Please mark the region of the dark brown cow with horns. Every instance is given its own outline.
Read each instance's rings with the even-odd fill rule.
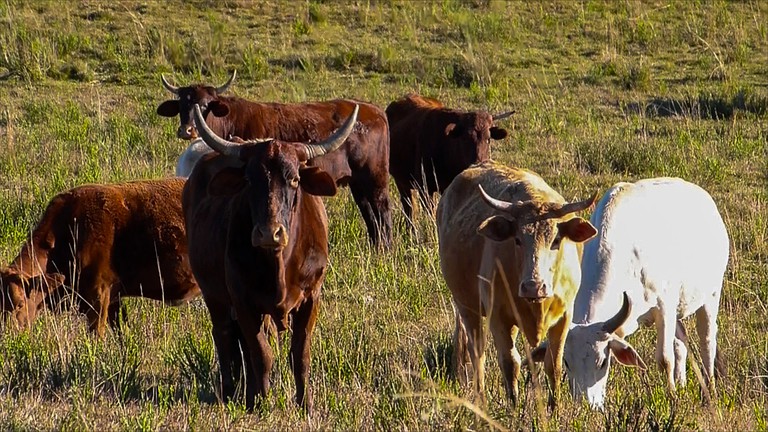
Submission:
[[[76,295],[80,310],[86,314],[92,330],[103,336],[108,323],[115,326],[123,296],[138,296],[164,301],[175,306],[201,294],[189,266],[181,202],[184,179],[171,178],[159,180],[137,181],[107,185],[84,185],[59,194],[51,200],[31,237],[11,264],[0,272],[0,291],[3,310],[11,313],[22,328],[32,324],[48,295],[62,286],[71,288]]]
[[[493,116],[485,111],[468,112],[447,108],[436,99],[410,94],[401,99],[393,102],[385,110],[391,129],[389,164],[389,171],[395,181],[406,217],[412,222],[412,197],[414,189],[418,191],[422,202],[431,208],[433,195],[436,191],[442,194],[456,176],[471,165],[489,159],[491,140],[501,140],[507,136],[507,130],[494,125],[494,121],[509,117],[513,111]]]
[[[272,139],[258,139],[239,144],[220,138],[207,126],[199,106],[194,106],[195,119],[203,140],[217,152],[203,157],[191,173],[183,194],[183,204],[190,250],[190,262],[211,315],[214,339],[220,362],[223,398],[228,399],[234,395],[234,379],[241,376],[240,347],[246,358],[246,407],[253,408],[255,395],[266,396],[273,356],[267,340],[265,318],[270,317],[280,332],[289,326],[293,329],[290,356],[296,384],[296,402],[309,410],[311,404],[306,387],[310,362],[310,341],[317,316],[321,289],[328,261],[327,217],[321,197],[336,194],[336,184],[331,175],[309,162],[339,148],[353,130],[359,107],[354,106],[350,116],[341,128],[324,141],[316,144],[295,143]]]
[[[161,76],[164,87],[179,98],[162,102],[156,110],[159,115],[169,117],[180,116],[179,138],[190,140],[196,137],[197,133],[192,111],[195,104],[199,104],[208,125],[217,136],[224,137],[238,137],[244,140],[269,137],[290,142],[317,142],[330,135],[352,111],[356,103],[359,107],[358,123],[343,146],[339,150],[312,160],[311,164],[330,174],[338,185],[348,185],[365,222],[370,240],[374,243],[387,247],[392,244],[391,213],[388,191],[389,129],[386,116],[381,109],[371,104],[343,99],[320,102],[290,104],[253,102],[240,98],[221,95],[229,88],[235,77],[234,71],[228,82],[219,87],[200,85],[176,87],[168,83],[165,77]]]

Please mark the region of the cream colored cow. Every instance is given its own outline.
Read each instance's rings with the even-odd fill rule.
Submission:
[[[511,168],[490,161],[472,166],[460,174],[445,191],[437,210],[437,219],[441,268],[456,307],[454,350],[457,356],[457,375],[462,379],[467,377],[466,369],[470,360],[474,370],[476,392],[484,400],[484,364],[485,338],[482,317],[487,317],[497,350],[508,397],[516,401],[521,358],[515,346],[515,339],[520,328],[530,344],[535,347],[547,336],[551,347],[546,357],[545,370],[551,383],[550,406],[556,402],[562,370],[562,351],[571,318],[573,300],[580,283],[582,244],[597,233],[588,221],[572,215],[591,206],[596,196],[581,202],[568,203],[534,172]]]

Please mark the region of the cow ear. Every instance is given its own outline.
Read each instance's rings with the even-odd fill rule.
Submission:
[[[575,217],[564,222],[559,223],[558,226],[559,233],[564,237],[578,243],[584,242],[595,236],[597,232],[594,226],[588,221],[579,217]]]
[[[229,114],[229,108],[226,103],[219,100],[214,100],[208,103],[208,107],[215,117],[223,117]]]
[[[490,134],[492,139],[496,140],[500,140],[506,138],[508,135],[507,129],[496,127],[495,126],[490,128]]]
[[[303,190],[311,195],[322,196],[334,196],[337,192],[336,184],[331,175],[315,166],[309,166],[304,168],[300,169],[300,185]]]
[[[245,186],[246,182],[243,167],[226,167],[217,172],[208,184],[208,194],[215,196],[228,195],[233,194],[241,190]]]
[[[462,135],[463,131],[461,126],[456,124],[457,123],[450,123],[446,126],[445,131],[445,135],[454,138],[461,136]]]
[[[509,219],[503,216],[498,215],[494,215],[483,221],[477,229],[477,232],[481,235],[492,240],[500,242],[507,240],[513,236],[514,236],[517,230],[517,222],[513,219]]]
[[[179,100],[167,100],[159,105],[156,111],[158,115],[165,117],[174,117],[178,115],[180,110],[179,105]]]
[[[643,370],[647,368],[645,363],[632,346],[623,339],[616,337],[614,337],[607,343],[612,353],[618,362],[627,366],[636,366]]]

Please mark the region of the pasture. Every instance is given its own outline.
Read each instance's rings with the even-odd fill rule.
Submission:
[[[691,343],[687,384],[672,401],[666,397],[663,376],[653,362],[655,331],[643,328],[628,338],[650,367],[646,372],[614,366],[603,413],[571,400],[566,391],[556,412],[547,414],[544,371],[524,369],[520,403],[514,407],[505,398],[501,376],[489,343],[487,374],[488,405],[477,407],[453,379],[450,367],[453,308],[439,268],[434,217],[420,212],[415,236],[408,235],[395,188],[390,187],[395,229],[393,250],[383,253],[369,247],[364,224],[347,188],[325,201],[330,221],[330,264],[312,348],[310,384],[315,410],[309,418],[295,408],[287,342],[273,341],[276,356],[272,392],[261,410],[248,414],[240,403],[216,403],[217,366],[208,316],[201,298],[177,309],[144,299],[129,300],[121,337],[111,331],[103,341],[88,333],[85,317],[70,310],[44,313],[30,331],[20,332],[0,323],[0,428],[7,430],[222,430],[768,430],[768,23],[768,1],[596,1],[510,2],[492,0],[382,1],[117,0],[59,1],[0,0],[0,265],[15,257],[52,195],[80,184],[171,176],[186,143],[176,138],[177,119],[159,118],[154,109],[171,95],[159,84],[162,72],[177,86],[199,81],[220,86],[235,68],[239,76],[229,92],[252,100],[293,102],[351,96],[383,107],[410,91],[441,99],[449,107],[503,112],[513,108],[517,113],[500,123],[511,135],[492,146],[493,159],[536,171],[568,200],[606,191],[616,181],[668,175],[682,177],[709,190],[724,217],[731,240],[731,255],[720,305],[718,347],[728,367],[713,406],[703,407],[696,374],[699,349]],[[690,336],[695,334],[693,322],[686,322]]]

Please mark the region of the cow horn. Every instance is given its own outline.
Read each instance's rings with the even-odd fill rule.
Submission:
[[[585,200],[569,203],[563,205],[559,208],[553,211],[557,217],[562,217],[568,214],[577,212],[585,210],[593,205],[597,199],[598,195],[597,190],[591,197]]]
[[[486,193],[482,186],[483,185],[478,185],[480,192],[482,197],[489,206],[497,210],[507,212],[512,212],[516,209],[519,208],[522,202],[513,203],[497,199],[492,197]]]
[[[194,111],[196,125],[201,137],[209,147],[223,155],[238,158],[240,157],[241,144],[235,143],[224,139],[215,134],[207,125],[198,104],[195,104]]]
[[[494,115],[492,116],[492,120],[497,121],[497,120],[501,120],[507,118],[511,116],[517,111],[514,110],[513,110],[499,114]]]
[[[347,119],[343,125],[333,134],[325,140],[319,143],[313,144],[304,144],[305,151],[307,156],[307,160],[326,154],[336,149],[341,146],[351,133],[356,122],[359,109],[359,105],[355,104],[352,114]]]
[[[628,295],[625,290],[623,293],[623,303],[621,308],[619,312],[613,317],[603,323],[602,330],[608,333],[613,333],[625,323],[629,316],[631,311],[631,303]]]
[[[230,86],[234,81],[236,76],[236,70],[233,70],[231,75],[228,81],[224,84],[220,86],[215,89],[217,93],[217,94],[221,94],[225,92]]]
[[[164,87],[170,92],[176,95],[180,94],[179,93],[179,87],[174,86],[170,84],[164,76],[164,74],[161,74],[161,80]]]

